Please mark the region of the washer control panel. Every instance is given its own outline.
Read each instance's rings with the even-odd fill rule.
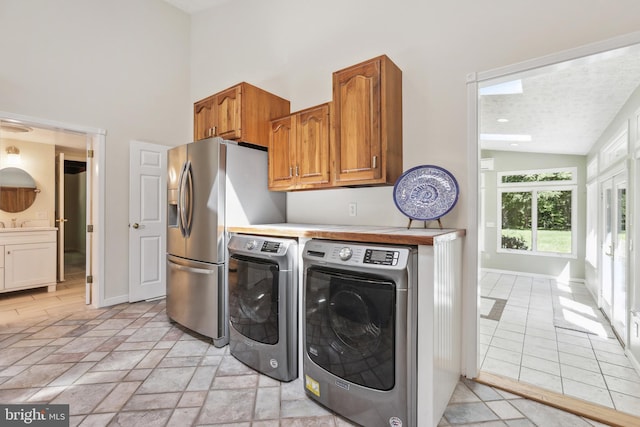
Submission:
[[[303,257],[325,262],[328,264],[367,265],[373,268],[396,268],[406,265],[411,248],[407,247],[389,247],[372,244],[372,245],[353,242],[342,242],[318,240],[310,240],[305,246]]]

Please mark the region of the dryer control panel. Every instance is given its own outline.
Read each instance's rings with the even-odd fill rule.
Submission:
[[[291,251],[291,248],[297,246],[297,242],[290,239],[285,239],[269,237],[241,235],[232,235],[228,244],[228,248],[231,253],[242,254],[253,256],[257,256],[261,254],[266,257],[277,256],[282,256]]]
[[[398,263],[399,255],[399,251],[386,250],[370,249],[366,249],[363,262],[366,264],[393,265],[395,265]]]
[[[372,244],[366,244],[355,242],[345,242],[318,240],[313,240],[307,242],[302,257],[329,264],[344,265],[358,265],[367,266],[371,268],[401,268],[407,264],[409,254],[412,249],[408,247],[396,246],[392,247]]]

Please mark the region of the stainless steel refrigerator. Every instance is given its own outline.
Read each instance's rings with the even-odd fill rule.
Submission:
[[[267,152],[217,138],[211,138],[172,148],[168,153],[168,199],[167,262],[167,315],[174,321],[202,335],[212,338],[214,346],[221,347],[228,343],[227,246],[227,228],[231,225],[242,225],[285,222],[285,194],[268,191]]]

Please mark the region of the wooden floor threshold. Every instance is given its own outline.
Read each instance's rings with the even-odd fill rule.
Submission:
[[[599,405],[527,384],[519,382],[513,379],[486,372],[480,372],[474,381],[500,389],[577,415],[588,418],[601,423],[618,427],[640,427],[640,418],[633,416],[629,414],[617,411],[611,408]]]

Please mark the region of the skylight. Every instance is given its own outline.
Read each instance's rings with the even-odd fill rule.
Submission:
[[[519,78],[518,80],[507,81],[493,85],[480,88],[479,91],[480,96],[491,95],[500,95],[519,94],[523,94],[522,82]]]

